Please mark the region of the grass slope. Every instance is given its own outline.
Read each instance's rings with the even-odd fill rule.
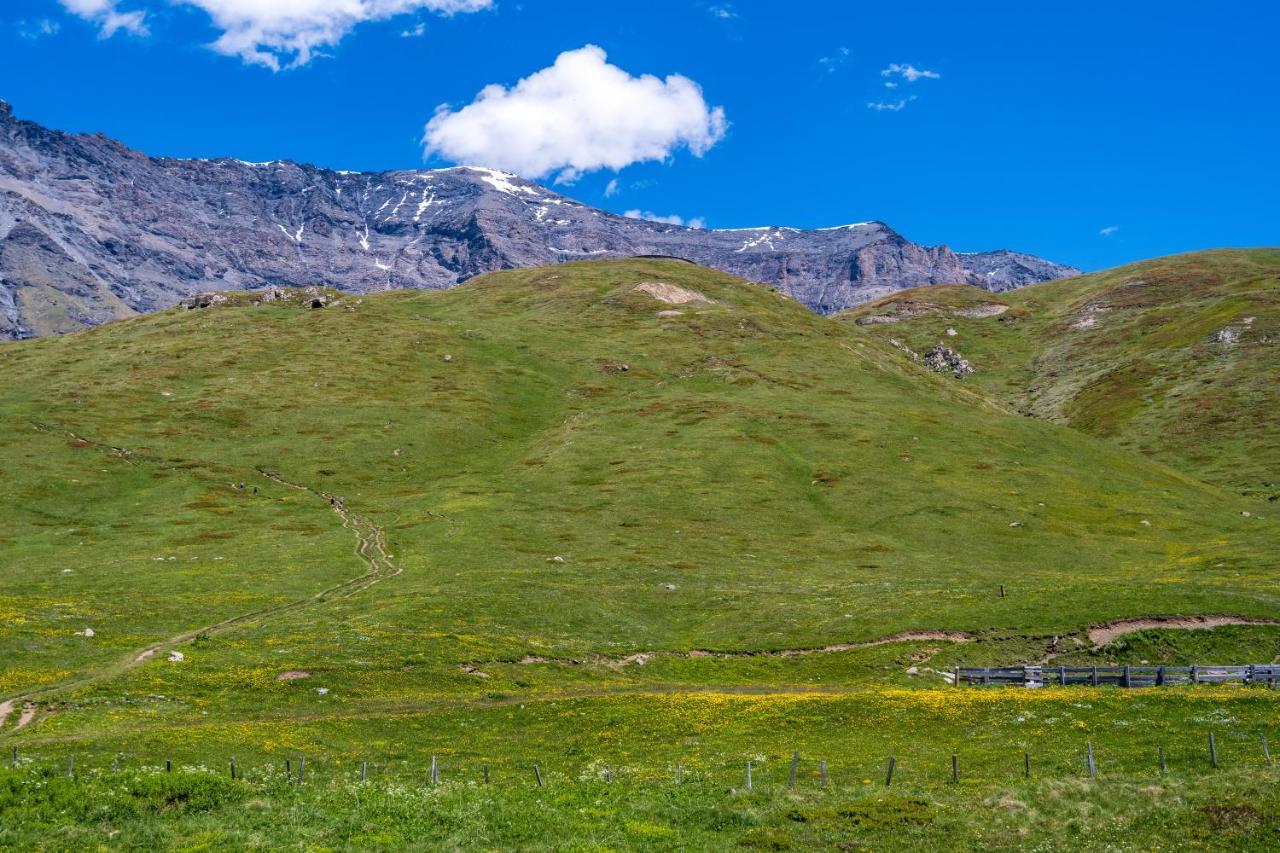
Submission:
[[[147,316],[73,335],[0,346],[0,513],[0,697],[17,699],[2,737],[47,768],[75,749],[86,766],[174,759],[215,764],[236,753],[247,765],[307,752],[336,782],[360,754],[411,779],[434,753],[517,773],[532,757],[573,778],[604,760],[651,774],[679,759],[716,779],[755,754],[777,762],[794,747],[862,768],[913,736],[921,767],[982,731],[1000,735],[973,756],[996,787],[1004,742],[1037,743],[1070,767],[1080,746],[1046,725],[1029,732],[1017,703],[956,704],[962,691],[908,690],[958,662],[1021,660],[1069,649],[1087,655],[1086,625],[1123,616],[1226,613],[1270,619],[1277,607],[1273,567],[1280,548],[1272,520],[1242,515],[1240,498],[1133,452],[1044,421],[1017,416],[984,394],[921,369],[860,328],[814,315],[771,291],[684,263],[638,260],[497,273],[447,293],[393,292],[313,310],[294,304],[234,304]],[[1139,705],[1108,699],[1084,725],[1134,768],[1149,759],[1124,727],[1154,720],[1173,742],[1200,742],[1204,701],[1231,705],[1253,739],[1275,709],[1266,693],[1166,693]],[[1280,650],[1272,627],[1238,628],[1197,648],[1270,659]],[[647,281],[694,289],[711,301],[672,306],[635,289]],[[1116,654],[1180,654],[1173,632],[1149,632]],[[955,645],[932,633],[860,649],[852,644],[906,632],[964,631],[977,641]],[[1048,718],[1071,716],[1078,692],[1048,693]],[[851,644],[802,658],[759,653]],[[33,722],[14,728],[22,704],[31,703]],[[341,828],[324,828],[329,843],[344,843]]]
[[[1020,409],[1111,440],[1243,494],[1278,499],[1280,489],[1280,357],[1280,249],[1211,251],[1153,260],[1079,278],[1034,286],[998,296],[970,286],[919,288],[893,295],[842,315],[880,338],[892,337],[919,351],[943,339],[970,359],[977,372],[968,381]],[[1000,315],[982,316],[984,305],[1007,309]]]

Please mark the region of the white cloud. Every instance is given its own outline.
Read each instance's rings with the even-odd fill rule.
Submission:
[[[307,64],[319,51],[337,44],[359,23],[389,19],[402,14],[424,11],[446,14],[473,12],[492,7],[494,0],[168,0],[175,4],[195,7],[205,11],[221,34],[210,46],[218,52],[275,70]],[[147,32],[144,10],[121,12],[118,5],[131,0],[59,0],[70,12],[99,24],[105,38],[121,28],[141,35]],[[405,31],[417,35],[415,28]]]
[[[606,186],[603,193],[606,198],[614,196],[620,191],[619,179],[615,178],[610,180]]]
[[[62,27],[58,22],[45,18],[34,20],[20,20],[16,22],[18,34],[21,38],[34,41],[46,37],[56,35]]]
[[[820,57],[818,63],[830,73],[834,73],[839,68],[846,62],[850,55],[850,49],[846,47],[841,47],[831,55]]]
[[[941,78],[940,74],[934,71],[918,69],[910,64],[901,64],[893,63],[879,73],[883,77],[890,78],[897,76],[909,83],[913,83],[921,79],[931,79],[936,80]]]
[[[740,17],[739,14],[731,4],[725,3],[711,5],[707,11],[712,17],[723,20],[731,20]]]
[[[99,26],[101,38],[109,38],[119,31],[124,31],[134,35],[143,36],[150,34],[146,21],[146,14],[143,10],[121,11],[117,8],[119,4],[118,0],[60,0],[61,4],[70,12]]]
[[[1099,234],[1104,237],[1110,237],[1117,233],[1120,229],[1119,226],[1108,226],[1099,230]]]
[[[912,101],[916,100],[916,96],[912,95],[907,98],[900,99],[893,101],[886,101],[868,102],[867,107],[873,110],[883,112],[883,111],[898,112],[902,110]]]
[[[390,19],[399,15],[423,10],[447,15],[479,11],[493,6],[493,0],[272,0],[177,0],[203,9],[223,34],[211,45],[217,52],[240,57],[247,62],[278,70],[282,64],[293,67],[307,64],[319,50],[336,45],[357,25],[364,22]]]
[[[425,23],[420,22],[413,27],[403,30],[400,35],[404,38],[418,38],[423,36],[426,31],[426,27]]]
[[[709,107],[698,84],[682,75],[670,75],[663,80],[651,75],[635,76],[607,62],[606,52],[594,44],[560,54],[553,65],[522,79],[509,89],[497,84],[485,87],[472,103],[455,111],[442,104],[425,127],[423,152],[463,164],[487,165],[536,179],[556,172],[558,181],[571,181],[585,172],[602,169],[619,170],[636,162],[665,160],[683,146],[699,157],[722,139],[728,126],[722,107]]]
[[[699,230],[707,228],[705,218],[701,217],[696,217],[686,220],[678,215],[660,215],[653,212],[635,209],[624,212],[624,217],[658,223],[686,227]]]

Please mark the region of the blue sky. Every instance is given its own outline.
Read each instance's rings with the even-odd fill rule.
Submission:
[[[419,168],[482,155],[540,173],[567,195],[619,212],[638,209],[727,228],[771,224],[815,227],[882,219],[911,239],[967,251],[1010,246],[1089,269],[1204,247],[1280,245],[1280,64],[1275,61],[1280,4],[1161,2],[777,2],[674,0],[291,0],[306,20],[281,22],[266,0],[7,0],[0,9],[0,93],[20,116],[62,129],[103,132],[154,155],[298,160],[343,169]],[[442,103],[450,105],[444,145],[424,159],[423,129]],[[491,83],[505,88],[480,110],[467,107]],[[553,67],[563,52],[586,63]],[[540,105],[547,94],[563,96],[544,112]],[[358,21],[332,12],[356,7]],[[497,121],[506,141],[485,132]],[[522,134],[521,120],[541,126]]]

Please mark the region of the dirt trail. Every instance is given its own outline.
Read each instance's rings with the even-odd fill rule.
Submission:
[[[633,665],[643,665],[652,660],[663,658],[690,659],[726,659],[783,658],[843,652],[901,642],[926,642],[931,641],[957,643],[971,642],[974,638],[967,633],[950,631],[907,631],[868,641],[832,644],[818,647],[772,650],[758,650],[725,652],[694,649],[687,652],[662,651],[633,653],[625,656],[610,656],[594,655],[581,658],[561,658],[527,655],[517,662],[522,665],[539,664],[553,664],[570,666],[587,664],[600,665],[618,669]],[[464,671],[476,671],[476,664],[463,664]]]
[[[342,520],[342,526],[356,534],[355,554],[369,567],[367,572],[300,599],[255,610],[179,634],[132,652],[126,657],[100,669],[53,684],[13,694],[0,705],[0,725],[12,711],[16,701],[34,699],[101,682],[123,674],[164,651],[190,642],[199,636],[216,634],[248,623],[265,621],[337,598],[348,598],[402,572],[402,568],[393,562],[387,550],[385,532],[367,519],[349,511],[337,497],[288,480],[276,473],[259,469],[258,474],[283,486],[310,494],[328,502],[331,508]],[[75,440],[106,449],[132,463],[138,458],[125,449],[101,444],[70,432]],[[14,730],[29,724],[37,713],[38,707],[28,701]]]
[[[1223,626],[1274,625],[1280,624],[1275,620],[1219,615],[1210,616],[1178,617],[1138,617],[1119,620],[1093,626],[1087,629],[1088,638],[1095,647],[1102,647],[1112,642],[1120,636],[1145,630],[1163,629],[1205,630]]]

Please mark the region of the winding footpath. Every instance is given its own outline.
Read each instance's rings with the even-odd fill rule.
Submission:
[[[258,469],[257,474],[285,487],[307,493],[327,502],[334,513],[341,518],[343,528],[352,531],[356,538],[354,553],[368,568],[363,574],[321,590],[307,597],[262,608],[183,632],[134,651],[111,664],[58,682],[14,694],[0,700],[0,734],[6,733],[5,723],[19,702],[23,703],[20,717],[11,731],[22,729],[33,721],[38,710],[37,700],[96,684],[118,677],[161,653],[191,642],[198,637],[221,633],[246,624],[267,621],[339,598],[348,598],[403,572],[402,568],[394,563],[387,549],[385,531],[366,518],[349,511],[336,496],[289,480],[274,472]],[[72,433],[74,440],[109,449],[114,454],[133,460],[128,451],[94,442]]]

